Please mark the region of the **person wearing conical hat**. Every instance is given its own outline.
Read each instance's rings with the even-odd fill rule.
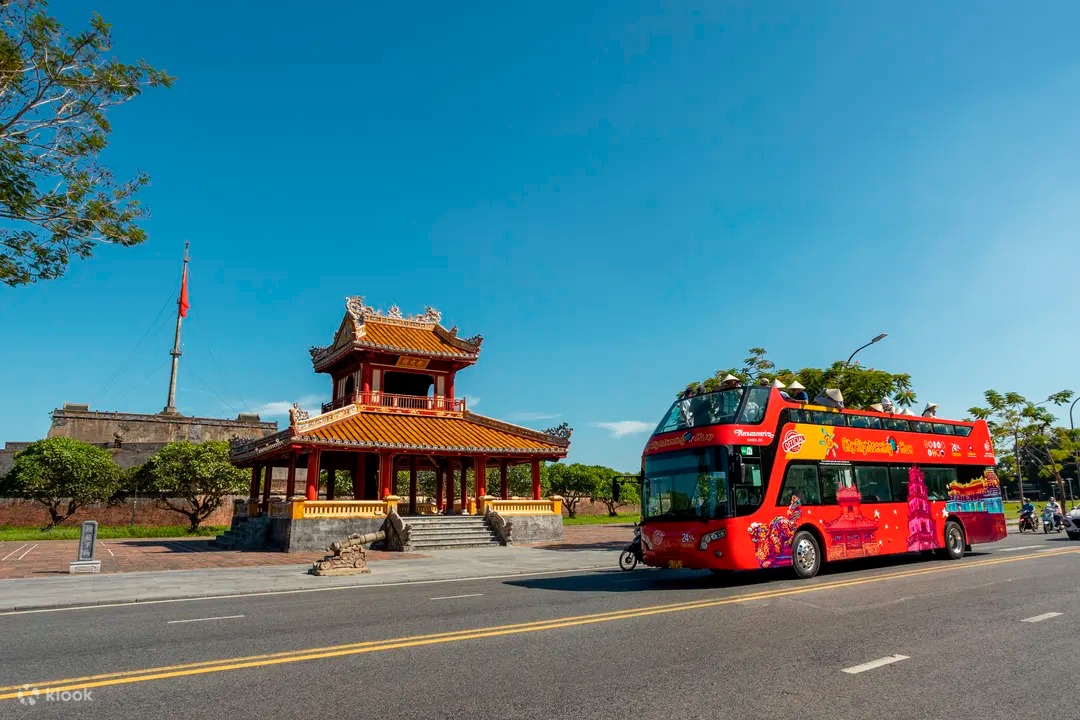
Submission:
[[[721,390],[725,390],[739,388],[741,387],[741,383],[738,378],[731,374],[727,374],[721,381],[719,388]]]
[[[804,403],[808,403],[810,400],[809,396],[804,386],[796,380],[791,383],[787,387],[790,398],[794,401]]]
[[[875,403],[870,405],[869,409],[879,412],[885,412],[884,408],[881,403]]]
[[[927,403],[927,404],[922,413],[922,416],[932,418],[936,417],[938,404],[934,403]]]

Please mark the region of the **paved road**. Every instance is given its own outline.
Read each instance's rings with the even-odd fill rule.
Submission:
[[[0,615],[0,698],[13,695],[25,683],[43,690],[58,679],[100,676],[65,683],[73,689],[90,688],[91,702],[38,700],[32,709],[12,698],[0,700],[0,717],[69,716],[92,718],[316,717],[325,718],[673,718],[803,717],[808,718],[953,718],[1080,717],[1077,700],[1046,692],[1051,687],[1071,695],[1076,671],[1071,655],[1080,606],[1075,598],[1080,542],[1019,535],[956,562],[909,557],[888,562],[838,565],[811,582],[794,581],[784,572],[718,578],[704,573],[640,570],[633,573],[601,572],[388,587],[361,587],[329,593],[267,596]],[[1038,712],[1027,703],[1040,698]]]

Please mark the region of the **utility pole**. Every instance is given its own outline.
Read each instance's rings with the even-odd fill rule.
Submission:
[[[187,267],[189,260],[188,252],[190,243],[186,241],[183,263],[182,281],[180,295],[177,302],[178,307],[175,332],[174,345],[171,353],[172,359],[167,404],[163,410],[163,414],[178,414],[175,405],[175,397],[178,366],[178,360],[182,353],[181,348],[181,330],[182,320],[186,316],[188,308],[187,287]]]

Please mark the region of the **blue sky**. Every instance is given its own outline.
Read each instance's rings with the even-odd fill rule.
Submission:
[[[52,407],[86,401],[96,409],[156,412],[165,404],[172,319],[184,240],[192,241],[191,312],[185,326],[178,406],[186,414],[229,416],[326,398],[330,382],[311,371],[307,347],[331,340],[348,294],[413,313],[437,306],[446,323],[486,337],[479,365],[460,374],[457,385],[478,412],[540,428],[566,420],[575,428],[570,460],[636,469],[646,436],[680,387],[742,360],[749,346],[764,346],[781,366],[829,364],[880,332],[890,337],[859,356],[865,364],[912,374],[921,400],[939,402],[942,416],[962,416],[988,386],[1040,398],[1063,387],[1080,389],[1074,323],[1080,267],[1075,231],[1080,225],[1080,54],[1074,36],[1080,6],[1057,3],[952,2],[750,3],[359,3],[189,2],[179,6],[122,0],[97,0],[92,6],[114,25],[115,52],[126,61],[141,57],[179,77],[173,90],[153,92],[115,111],[108,159],[120,176],[141,169],[151,173],[149,241],[136,249],[104,248],[57,281],[0,292],[1,440],[33,440],[46,432]],[[54,2],[53,11],[70,26],[89,11]]]

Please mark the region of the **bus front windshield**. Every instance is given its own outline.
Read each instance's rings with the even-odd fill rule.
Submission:
[[[646,456],[643,489],[643,516],[645,520],[709,519],[730,517],[728,461],[727,447],[711,447]]]
[[[674,403],[656,428],[654,435],[692,428],[721,424],[757,424],[763,421],[770,391],[769,387],[756,386],[748,389],[739,388],[698,395],[679,399]]]

